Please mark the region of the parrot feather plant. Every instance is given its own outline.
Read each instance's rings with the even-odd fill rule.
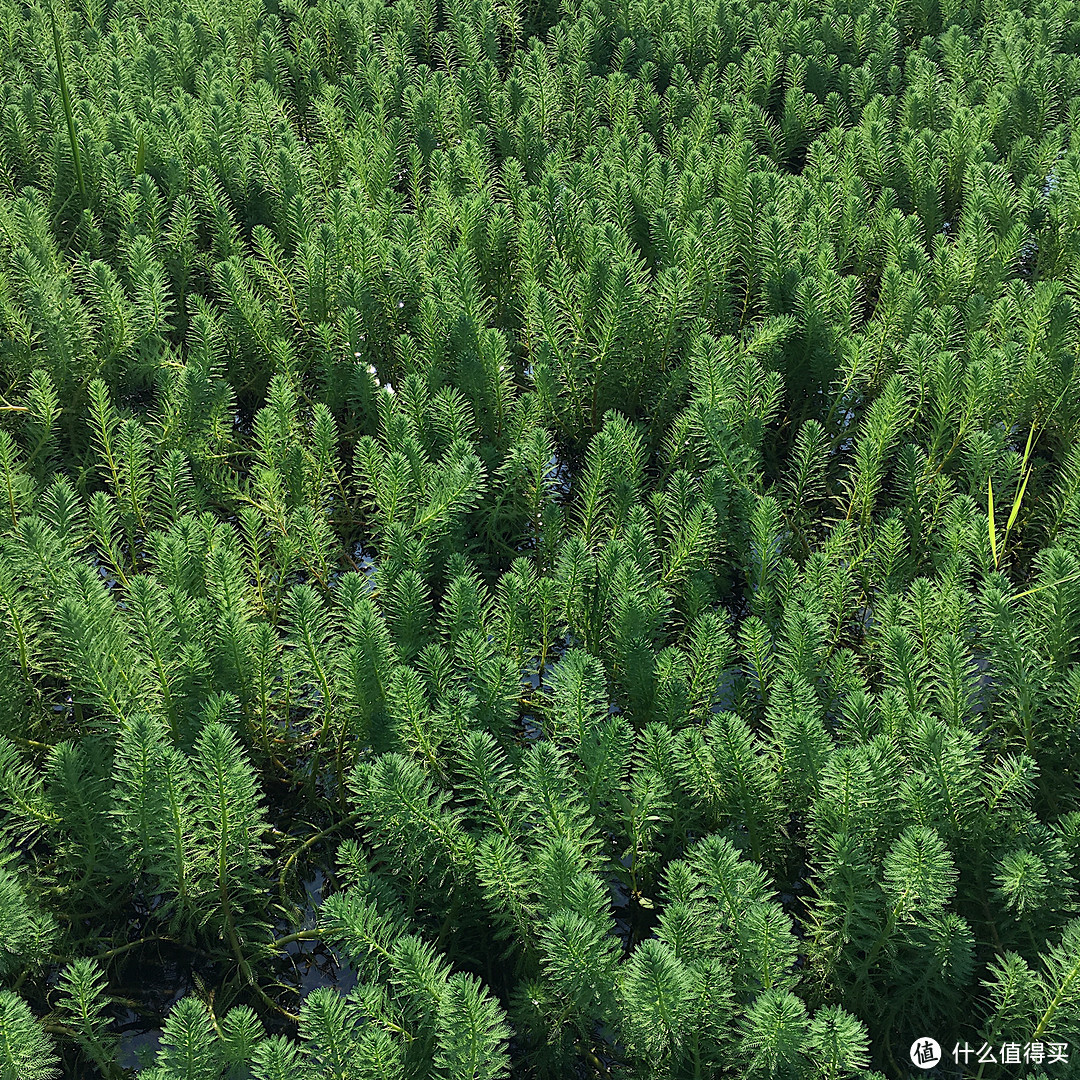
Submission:
[[[1080,342],[1080,25],[1075,0],[898,4],[875,0],[324,1],[0,3],[0,1080],[910,1080],[935,1039],[941,1075],[1027,1080],[1072,1076],[1080,1028],[1080,427],[1075,368]]]

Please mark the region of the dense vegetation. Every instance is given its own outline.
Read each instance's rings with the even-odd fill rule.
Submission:
[[[1069,1065],[951,1065],[953,1043],[1080,1042],[1080,207],[1080,8],[1071,0],[570,0],[521,6],[517,0],[73,0],[69,7],[0,0],[0,1079],[335,1080],[532,1077],[779,1078],[907,1077],[912,1040],[932,1035],[948,1050],[937,1076],[1071,1076]]]

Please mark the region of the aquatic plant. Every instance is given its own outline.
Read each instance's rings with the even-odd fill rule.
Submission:
[[[1074,0],[887,4],[876,0],[567,0],[561,5],[461,0],[19,4],[0,0],[0,1039],[0,1076],[237,1080],[549,1077],[900,1077],[917,1072],[909,1048],[932,1037],[963,1076],[962,1047],[995,1047],[979,1078],[1067,1075],[1052,1059],[1004,1061],[1000,1046],[1080,1042],[1080,388],[1076,368],[1080,298],[1080,21]]]

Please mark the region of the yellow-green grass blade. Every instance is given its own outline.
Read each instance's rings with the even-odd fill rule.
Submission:
[[[1011,599],[1020,599],[1048,589],[1052,588],[1080,579],[1080,571],[1054,582],[1039,586],[1016,595]]]
[[[994,499],[992,485],[992,479],[988,477],[988,524],[990,541],[994,562],[995,570],[998,566],[998,556],[996,538],[996,533],[994,515]]]
[[[49,9],[54,47],[58,69],[58,79],[73,158],[77,184],[84,207],[88,202],[79,146],[76,134],[72,103],[66,76],[61,42],[54,9],[50,5]]]
[[[1003,544],[1006,541],[1019,512],[1028,481],[1033,471],[1033,467],[1029,466],[1016,495],[1010,515],[1008,519],[1003,541]]]

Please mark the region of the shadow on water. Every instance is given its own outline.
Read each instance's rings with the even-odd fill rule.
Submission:
[[[557,452],[550,459],[545,477],[553,486],[553,493],[558,503],[565,504],[569,502],[572,491],[573,468],[571,463]]]
[[[528,742],[535,742],[543,739],[545,735],[541,718],[536,715],[538,711],[543,712],[543,700],[551,695],[553,689],[550,679],[550,672],[561,660],[565,653],[579,644],[569,632],[555,641],[548,647],[544,662],[535,659],[534,664],[523,668],[521,672],[521,691],[522,701],[527,707],[520,713],[521,735]],[[529,707],[529,702],[541,705],[537,711]]]
[[[296,1035],[295,1025],[261,1005],[254,995],[223,996],[221,989],[229,976],[229,965],[216,962],[204,954],[166,942],[154,942],[133,951],[116,962],[108,992],[114,1003],[112,1031],[119,1039],[118,1064],[126,1070],[152,1066],[169,1013],[184,996],[192,995],[211,1000],[218,1018],[235,1005],[247,1004],[257,1012],[268,1034]],[[309,993],[318,988],[333,988],[344,996],[357,984],[357,974],[348,963],[338,957],[321,939],[290,942],[283,947],[271,974],[279,989],[263,986],[285,1008],[295,1013]],[[279,922],[274,931],[282,936],[317,927],[319,909],[330,885],[327,875],[318,869],[301,882],[304,891],[295,922]]]
[[[132,1069],[150,1065],[159,1046],[163,1027],[170,1012],[182,997],[199,992],[200,986],[215,986],[219,979],[219,966],[196,952],[165,942],[155,942],[133,951],[116,963],[108,992],[118,1006],[112,1028],[120,1040],[118,1062],[124,1068]]]
[[[297,992],[291,996],[294,1001],[302,1001],[313,990],[326,987],[334,988],[344,995],[354,988],[358,980],[357,974],[346,961],[340,959],[322,940],[302,941],[289,942],[285,948],[280,978]],[[311,877],[302,881],[305,898],[302,917],[292,926],[297,930],[314,929],[317,924],[317,916],[329,884],[326,874],[317,868]],[[282,933],[290,932],[288,927],[282,926]]]

